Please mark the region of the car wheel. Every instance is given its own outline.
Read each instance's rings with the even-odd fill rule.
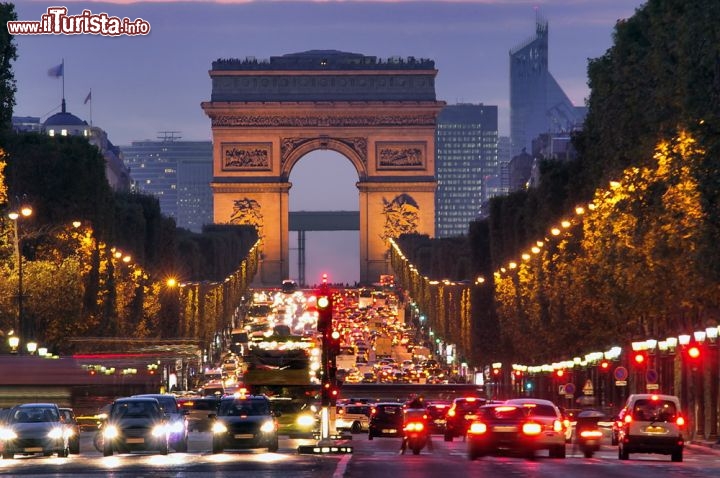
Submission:
[[[355,423],[354,421],[351,427],[351,433],[356,434],[361,433],[362,431],[362,427],[360,423],[356,421]]]
[[[371,440],[373,440],[374,437],[372,433],[370,432],[368,435],[368,439]]]
[[[674,452],[671,455],[671,461],[674,462],[682,462],[683,460],[683,451],[681,450]]]
[[[187,436],[186,438],[177,443],[174,448],[176,452],[187,452],[188,448],[188,441]]]
[[[69,453],[72,454],[79,454],[80,452],[80,445],[79,440],[72,442],[69,447]]]
[[[66,446],[64,447],[58,451],[58,457],[63,458],[65,458],[69,456],[69,447]]]
[[[279,448],[279,444],[278,439],[276,436],[274,439],[268,447],[268,451],[271,452],[277,452]]]
[[[10,452],[3,452],[2,454],[2,458],[5,459],[12,459],[14,458],[14,454]]]
[[[113,454],[113,452],[112,445],[109,444],[105,444],[103,448],[103,454],[105,457],[112,456]]]
[[[215,454],[223,452],[223,448],[221,444],[216,440],[213,440],[212,449],[212,453]]]

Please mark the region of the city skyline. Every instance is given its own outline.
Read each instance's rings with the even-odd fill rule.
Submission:
[[[537,10],[549,23],[549,70],[575,105],[582,105],[588,93],[586,73],[587,59],[601,56],[612,44],[612,32],[616,20],[631,16],[643,2],[622,0],[595,1],[555,0],[537,2],[480,0],[457,2],[182,2],[138,3],[64,2],[69,14],[79,14],[85,9],[118,17],[143,18],[153,29],[145,36],[104,37],[96,35],[17,35],[18,59],[13,65],[17,86],[15,116],[40,116],[42,120],[60,110],[63,80],[68,111],[107,131],[109,139],[117,145],[156,138],[158,131],[179,131],[183,140],[211,140],[210,122],[199,106],[210,98],[211,84],[208,72],[214,59],[255,57],[260,60],[274,56],[314,49],[335,49],[386,58],[395,56],[433,59],[438,70],[436,81],[437,99],[449,103],[481,103],[498,107],[499,135],[509,135],[509,51],[534,35]],[[317,151],[304,158],[292,172],[291,210],[319,210],[332,203],[332,210],[357,210],[356,174],[348,161],[331,160],[343,156]],[[42,13],[59,2],[39,1],[16,4],[18,20],[40,20]],[[56,66],[64,60],[64,78],[48,77],[48,69]],[[91,101],[85,101],[92,89]],[[308,270],[309,281],[315,275]],[[320,186],[325,194],[317,195]]]

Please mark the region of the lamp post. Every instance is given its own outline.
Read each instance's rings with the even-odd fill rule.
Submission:
[[[23,321],[23,260],[21,246],[21,237],[19,231],[20,220],[31,216],[33,212],[32,208],[28,205],[21,205],[18,210],[13,210],[8,213],[8,217],[14,222],[14,245],[17,262],[18,280],[18,302],[17,321],[15,329],[20,337],[26,341],[29,337],[29,332]],[[23,350],[20,347],[19,351]]]

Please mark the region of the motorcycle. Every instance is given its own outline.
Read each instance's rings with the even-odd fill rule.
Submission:
[[[404,438],[405,442],[403,450],[407,448],[411,449],[414,455],[418,455],[428,442],[428,432],[426,424],[420,421],[410,421],[405,424],[404,429]]]
[[[592,458],[593,454],[600,450],[603,434],[599,426],[599,421],[604,418],[604,414],[596,410],[588,410],[578,413],[576,425],[576,440],[580,450],[586,458]]]

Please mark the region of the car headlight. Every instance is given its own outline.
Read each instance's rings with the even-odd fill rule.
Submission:
[[[167,426],[163,424],[164,425],[157,425],[153,427],[152,432],[151,432],[154,437],[160,437],[165,435],[167,431]]]
[[[184,423],[179,421],[175,421],[169,425],[169,430],[171,433],[175,433],[175,434],[184,432],[185,426],[184,428]]]
[[[54,427],[49,431],[47,436],[52,439],[58,439],[63,438],[63,429],[59,427]]]
[[[315,419],[313,415],[309,414],[301,414],[296,418],[296,423],[298,426],[305,427],[313,426],[315,423]]]
[[[103,435],[105,439],[107,439],[111,440],[115,438],[119,435],[119,431],[116,426],[111,425],[104,427]]]
[[[17,435],[12,428],[0,428],[0,440],[12,440],[17,438]]]
[[[227,428],[224,423],[216,421],[212,426],[212,430],[214,434],[220,434],[225,433],[227,432]]]
[[[275,425],[273,421],[266,421],[260,426],[260,431],[264,433],[270,433],[274,431],[275,431]]]

